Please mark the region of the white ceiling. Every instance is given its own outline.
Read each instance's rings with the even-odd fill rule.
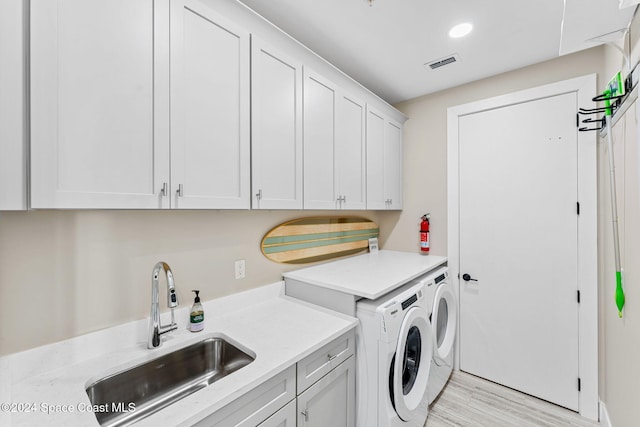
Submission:
[[[247,5],[390,103],[398,102],[557,57],[560,51],[561,33],[574,34],[572,25],[562,27],[564,4],[575,5],[572,15],[575,26],[587,29],[581,16],[582,10],[596,4],[605,4],[605,9],[618,16],[618,0],[488,0],[374,0],[371,7],[368,0],[239,0]],[[452,26],[465,21],[472,22],[474,29],[470,35],[461,39],[450,39],[447,33]],[[460,61],[436,70],[428,70],[423,64],[458,53]],[[633,8],[628,8],[623,19],[629,22]],[[575,44],[565,50],[576,50]],[[590,43],[579,48],[585,48],[596,44]]]

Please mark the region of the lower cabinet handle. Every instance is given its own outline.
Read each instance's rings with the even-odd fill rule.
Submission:
[[[179,197],[183,197],[183,184],[179,184],[178,187],[177,191],[176,191]]]
[[[334,360],[337,356],[337,354],[335,355],[327,355],[328,359],[328,361],[330,361]]]
[[[308,420],[308,409],[306,409],[300,412],[300,414],[304,416],[304,421],[307,422]]]
[[[167,190],[168,184],[165,182],[164,182],[161,189],[161,195],[163,196],[167,196]]]

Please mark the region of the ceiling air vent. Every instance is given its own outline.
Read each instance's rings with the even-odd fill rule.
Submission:
[[[453,63],[461,61],[458,54],[454,54],[449,56],[424,64],[426,68],[431,69],[429,70],[434,70]]]

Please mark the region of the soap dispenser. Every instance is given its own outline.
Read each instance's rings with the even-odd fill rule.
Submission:
[[[202,304],[200,303],[199,290],[192,290],[196,295],[193,305],[190,312],[190,332],[198,332],[204,330],[204,312]]]

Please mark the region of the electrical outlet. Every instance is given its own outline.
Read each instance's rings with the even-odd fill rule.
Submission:
[[[235,279],[241,279],[245,278],[245,261],[246,260],[242,259],[240,260],[236,260],[235,263]]]

